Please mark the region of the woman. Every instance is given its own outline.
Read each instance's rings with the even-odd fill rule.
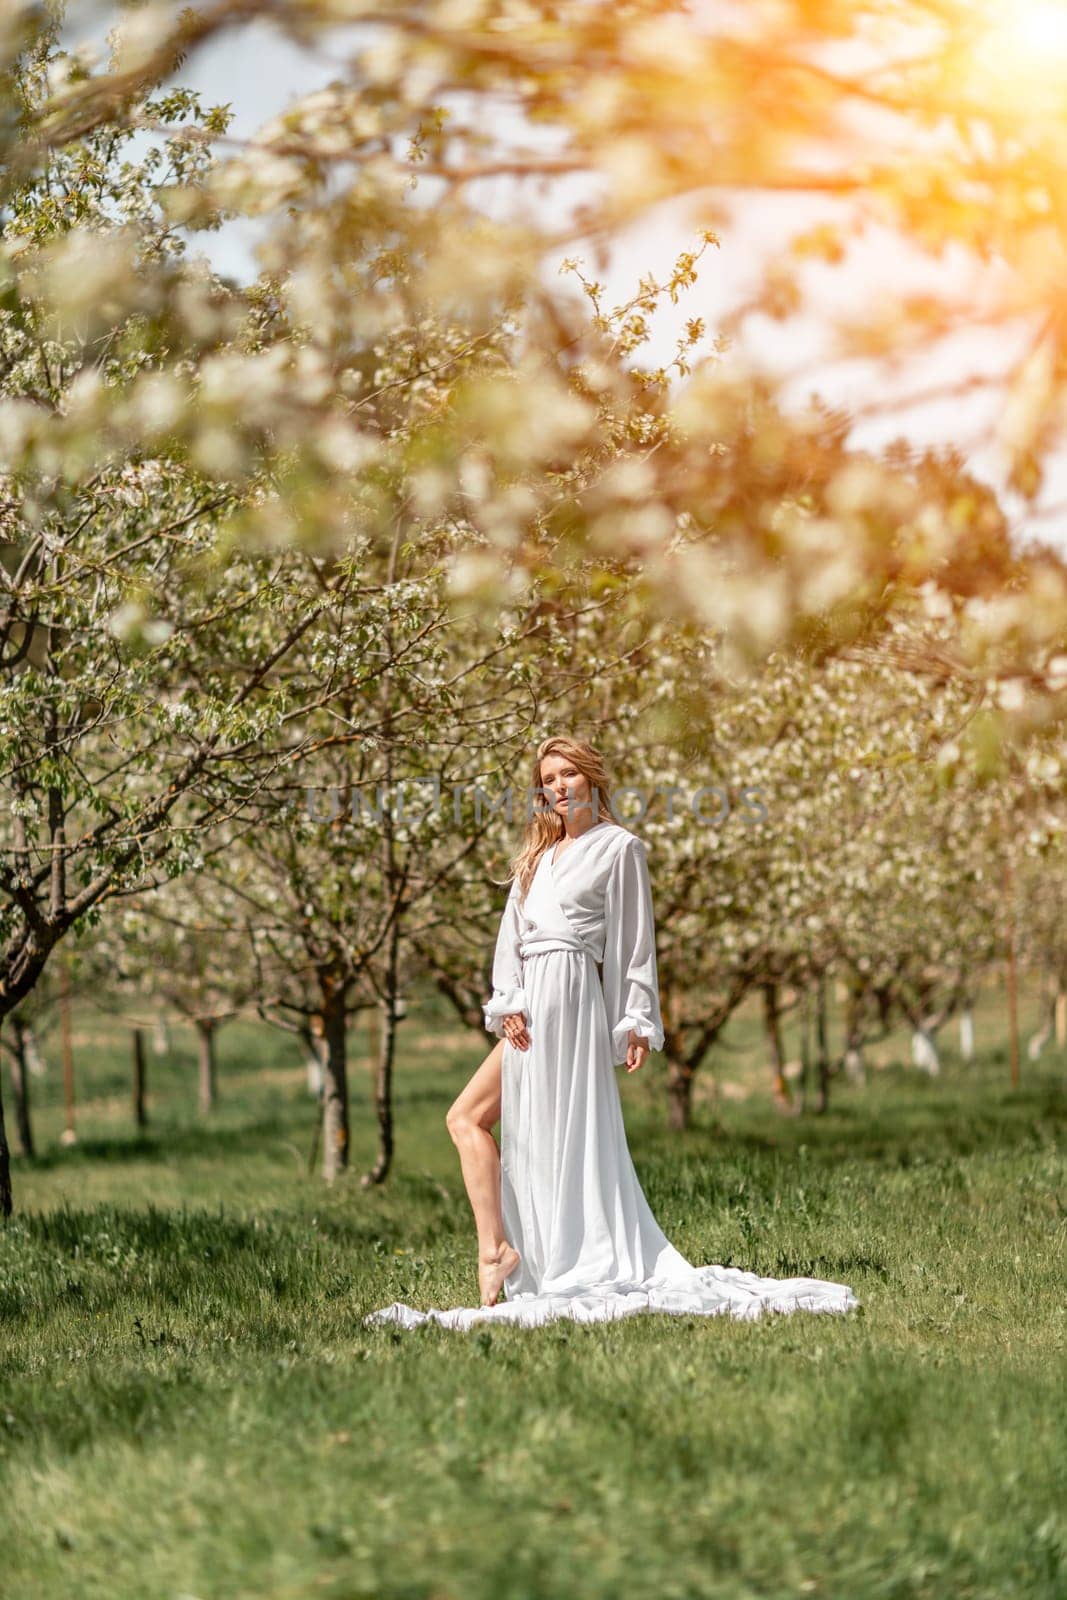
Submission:
[[[449,1109],[446,1123],[458,1150],[478,1235],[480,1306],[421,1312],[398,1301],[363,1320],[413,1327],[429,1320],[462,1330],[482,1321],[536,1325],[565,1316],[581,1322],[609,1320],[646,1310],[756,1318],[766,1310],[846,1311],[859,1304],[847,1285],[812,1279],[765,1279],[737,1268],[692,1266],[670,1243],[652,1215],[628,1151],[615,1066],[636,1072],[664,1039],[659,1003],[653,908],[644,842],[619,823],[612,812],[609,780],[598,752],[585,742],[554,736],[540,745],[533,768],[533,789],[548,801],[529,823],[495,945],[492,996],[484,1007],[486,1027],[502,1038]],[[500,1119],[499,1152],[491,1130]]]

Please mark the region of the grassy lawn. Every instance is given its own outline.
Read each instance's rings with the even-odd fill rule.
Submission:
[[[4,1600],[33,1596],[476,1600],[827,1596],[834,1600],[1067,1597],[1067,1211],[1065,1058],[1051,1046],[1011,1090],[999,1002],[992,994],[977,1017],[979,1060],[964,1065],[949,1044],[939,1080],[914,1070],[902,1036],[874,1047],[866,1086],[838,1082],[826,1117],[784,1118],[770,1106],[755,1017],[741,1017],[698,1099],[695,1128],[681,1140],[663,1129],[662,1058],[635,1079],[619,1074],[635,1162],[658,1220],[689,1260],[849,1281],[863,1306],[846,1318],[799,1313],[748,1324],[721,1318],[638,1316],[616,1324],[474,1331],[362,1329],[362,1314],[399,1298],[424,1307],[477,1303],[471,1218],[443,1113],[489,1042],[429,1013],[405,1035],[397,1083],[398,1157],[387,1185],[369,1193],[357,1181],[374,1153],[361,1040],[354,1042],[354,1177],[329,1192],[306,1170],[315,1112],[288,1040],[249,1023],[222,1032],[220,1108],[207,1125],[196,1116],[192,1038],[176,1029],[168,1057],[149,1056],[151,1126],[138,1136],[129,1113],[127,1034],[86,1007],[76,1014],[79,1143],[64,1148],[53,1038],[48,1078],[35,1081],[39,1161],[15,1163],[16,1215],[0,1233],[0,1469]]]

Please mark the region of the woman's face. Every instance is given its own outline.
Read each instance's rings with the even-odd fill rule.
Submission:
[[[550,809],[564,821],[569,817],[583,825],[598,821],[592,806],[592,790],[589,781],[575,766],[569,757],[553,753],[543,759],[540,766],[542,788],[546,791],[542,801],[546,811]]]

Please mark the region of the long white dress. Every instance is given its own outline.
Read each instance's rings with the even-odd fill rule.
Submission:
[[[659,1004],[653,908],[645,842],[622,826],[604,819],[567,844],[556,863],[545,850],[523,905],[513,881],[495,947],[492,996],[484,1007],[486,1027],[502,1037],[504,1016],[524,1012],[531,1042],[525,1052],[506,1042],[502,1060],[500,1142],[502,1212],[507,1238],[522,1256],[497,1305],[425,1310],[397,1302],[364,1318],[364,1324],[412,1328],[431,1320],[462,1331],[482,1322],[532,1326],[563,1318],[592,1323],[649,1311],[756,1319],[767,1311],[845,1312],[860,1304],[847,1285],[812,1278],[770,1279],[733,1267],[691,1265],[666,1238],[649,1207],[629,1153],[615,1068],[624,1065],[631,1028],[657,1051],[665,1042]]]

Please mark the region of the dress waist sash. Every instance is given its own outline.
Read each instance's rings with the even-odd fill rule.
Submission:
[[[574,951],[585,954],[595,960],[592,950],[577,935],[564,934],[533,936],[520,939],[519,944],[520,957],[524,960],[530,956],[556,951]]]

